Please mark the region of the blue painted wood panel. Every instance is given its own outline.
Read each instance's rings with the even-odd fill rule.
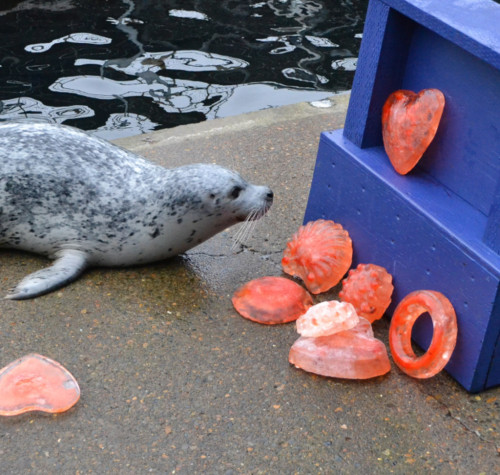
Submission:
[[[465,199],[486,215],[490,213],[496,186],[500,179],[500,105],[500,71],[489,65],[428,29],[417,26],[414,30],[405,68],[405,73],[400,88],[417,91],[432,87],[439,89],[444,93],[446,101],[445,109],[436,137],[418,164],[449,189]]]
[[[384,4],[424,27],[430,29],[449,41],[454,43],[496,69],[500,69],[500,52],[498,48],[500,17],[500,5],[491,0],[399,0],[382,0]]]
[[[321,218],[333,220],[342,224],[351,235],[354,247],[354,266],[361,262],[382,265],[394,276],[395,291],[389,313],[404,296],[414,290],[429,289],[440,291],[450,299],[457,313],[459,334],[456,350],[446,368],[468,391],[484,390],[485,381],[491,371],[492,355],[500,330],[500,313],[492,314],[495,305],[499,306],[500,257],[481,241],[487,218],[456,195],[448,193],[432,176],[422,171],[410,181],[396,173],[384,157],[382,147],[361,150],[343,137],[341,130],[322,134],[314,176],[304,222]],[[425,349],[428,345],[433,331],[428,325],[416,324],[414,338]],[[500,366],[500,359],[493,366]],[[500,384],[500,380],[490,384]]]
[[[370,0],[360,53],[344,130],[322,135],[305,221],[321,218],[337,220],[349,230],[354,242],[354,263],[371,262],[385,266],[394,275],[395,289],[393,308],[408,293],[417,289],[441,290],[454,304],[459,321],[459,336],[456,350],[446,369],[471,392],[500,384],[500,25],[500,5],[489,0],[455,0],[451,2],[439,0]],[[406,176],[400,176],[393,170],[382,146],[381,109],[389,94],[398,89],[420,90],[433,87],[441,90],[447,100],[438,134],[417,167]],[[414,337],[424,348],[428,346],[432,333],[431,321],[422,317],[415,326]]]
[[[484,237],[484,242],[492,249],[500,255],[500,179],[498,182],[488,220],[487,226]]]

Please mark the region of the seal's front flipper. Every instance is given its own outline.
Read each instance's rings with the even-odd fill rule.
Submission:
[[[83,272],[87,265],[87,254],[81,251],[70,249],[58,251],[57,257],[52,266],[33,273],[25,277],[5,298],[17,300],[28,299],[42,295],[61,287],[74,280]]]

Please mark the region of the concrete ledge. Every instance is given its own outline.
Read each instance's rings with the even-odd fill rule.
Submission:
[[[124,138],[115,140],[114,143],[137,152],[155,146],[163,147],[176,142],[184,142],[201,138],[208,138],[218,135],[236,132],[242,132],[250,130],[256,127],[266,127],[277,123],[305,119],[327,113],[331,115],[339,114],[344,116],[349,100],[349,93],[340,93],[328,99],[331,103],[330,107],[320,107],[311,105],[315,103],[304,102],[291,105],[243,114],[238,116],[228,117],[156,131],[148,134]],[[320,101],[325,105],[325,101]]]
[[[126,269],[92,269],[76,282],[52,294],[25,302],[0,301],[0,367],[29,352],[38,352],[59,361],[75,375],[83,392],[80,402],[66,414],[46,417],[35,415],[0,420],[0,459],[4,473],[48,473],[59,472],[216,474],[347,473],[477,473],[498,473],[500,389],[491,390],[472,397],[444,373],[426,381],[411,380],[394,367],[389,375],[364,382],[320,378],[291,367],[287,353],[297,337],[293,324],[267,328],[238,317],[229,300],[236,287],[251,279],[281,273],[280,258],[286,241],[301,224],[308,196],[321,131],[341,128],[348,99],[344,96],[334,96],[334,108],[318,109],[305,104],[191,125],[116,141],[168,167],[195,161],[215,162],[236,169],[252,181],[271,185],[277,198],[269,216],[262,220],[244,248],[231,252],[233,229],[224,232],[180,258],[148,266]],[[27,254],[2,251],[0,284],[3,292],[27,274],[47,265],[47,260]],[[377,336],[387,342],[387,321],[380,321],[373,327]],[[334,290],[321,298],[336,298]]]

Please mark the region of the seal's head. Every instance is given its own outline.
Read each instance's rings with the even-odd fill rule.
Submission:
[[[273,202],[273,192],[269,187],[256,185],[248,182],[235,172],[217,165],[205,164],[196,164],[175,169],[182,172],[183,180],[178,180],[186,187],[185,191],[200,200],[198,207],[203,210],[205,214],[221,218],[226,226],[247,220],[256,220],[262,217],[270,208]]]

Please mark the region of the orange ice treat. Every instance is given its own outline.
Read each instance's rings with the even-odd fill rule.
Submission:
[[[354,327],[359,323],[359,319],[354,308],[350,303],[335,301],[326,301],[309,307],[306,313],[299,317],[296,323],[298,333],[305,337],[316,337],[329,335],[350,329]]]
[[[300,227],[287,244],[282,261],[283,270],[291,275],[300,277],[304,282],[308,290],[314,294],[325,292],[337,284],[350,267],[352,260],[352,243],[348,233],[341,225],[328,220],[319,219]]]
[[[422,379],[432,377],[443,369],[449,360],[455,348],[457,336],[457,325],[456,316],[453,306],[444,295],[435,291],[424,290],[413,292],[406,296],[397,307],[391,321],[389,337],[390,347],[394,361],[402,371],[413,377]],[[419,316],[427,311],[432,319],[434,331],[431,343],[426,353],[419,357],[416,356],[412,348],[411,340],[412,328]]]
[[[236,291],[233,296],[232,301],[235,308],[243,317],[259,323],[268,324],[276,324],[294,321],[304,313],[313,303],[312,298],[308,292],[295,282],[283,277],[263,277],[251,281],[245,284]]]
[[[403,175],[409,172],[418,162],[432,141],[437,131],[445,104],[445,98],[441,91],[434,89],[424,89],[417,94],[411,91],[401,90],[396,91],[389,96],[383,107],[382,114],[382,129],[384,146],[387,154],[396,171]]]
[[[367,379],[385,374],[390,371],[390,364],[385,346],[380,340],[374,338],[370,323],[360,316],[360,323],[354,328],[331,335],[313,338],[301,337],[293,344],[289,354],[289,362],[294,365],[306,371],[324,376],[349,379]]]
[[[382,267],[372,264],[359,264],[357,268],[349,271],[348,276],[342,283],[342,289],[339,293],[339,296],[342,301],[351,303],[354,307],[358,315],[364,317],[372,323],[381,318],[391,302],[391,296],[393,291],[392,276]]]
[[[11,416],[22,414],[31,411],[39,411],[51,413],[59,413],[68,410],[80,399],[80,389],[76,380],[62,365],[46,357],[36,354],[30,354],[12,362],[0,371],[0,415]]]

